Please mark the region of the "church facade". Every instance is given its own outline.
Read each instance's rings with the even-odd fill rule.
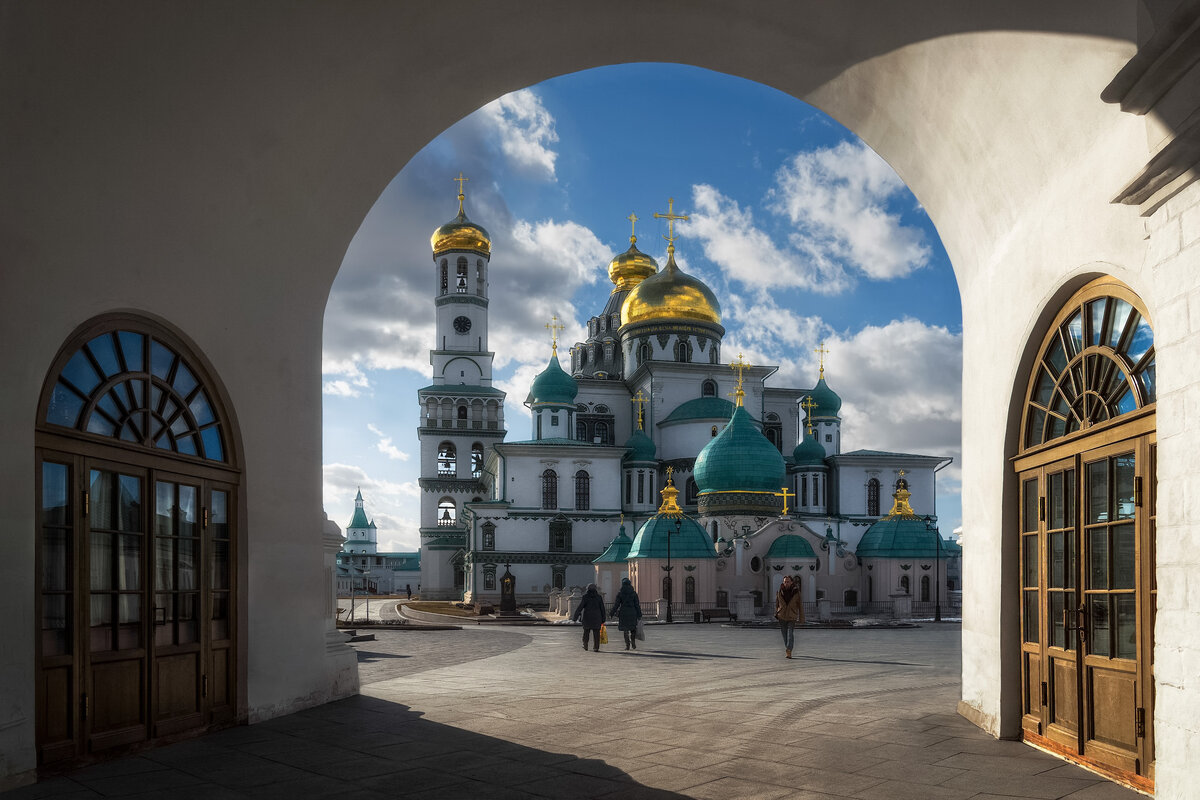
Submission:
[[[665,267],[638,249],[635,240],[607,266],[613,288],[603,308],[588,321],[587,339],[572,346],[566,368],[558,358],[558,319],[549,322],[552,342],[548,365],[534,378],[525,401],[533,420],[529,439],[504,442],[503,393],[491,386],[491,353],[487,351],[487,267],[491,243],[485,229],[466,218],[460,189],[458,216],[432,236],[437,316],[432,385],[418,392],[425,419],[420,429],[422,460],[422,597],[499,602],[498,573],[512,572],[518,602],[543,605],[550,591],[596,584],[610,596],[622,577],[631,577],[644,602],[668,598],[678,609],[729,608],[738,595],[749,595],[757,612],[765,613],[785,573],[799,580],[805,601],[829,600],[853,611],[904,593],[926,602],[947,602],[949,570],[933,563],[957,560],[959,548],[936,533],[935,473],[951,461],[940,456],[841,449],[840,397],[826,384],[823,367],[813,388],[784,388],[767,385],[778,367],[749,365],[740,354],[729,364],[722,356],[721,304],[707,285],[682,271],[674,260],[673,206],[666,215],[672,228]],[[889,497],[902,489],[920,511],[921,553],[875,542],[868,563],[855,550],[890,507]],[[611,557],[632,536],[623,566]]]

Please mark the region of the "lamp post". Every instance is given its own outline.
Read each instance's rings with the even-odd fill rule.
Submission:
[[[668,623],[673,623],[672,600],[673,602],[673,583],[671,559],[671,543],[672,533],[677,534],[681,531],[682,521],[682,517],[674,519],[674,532],[667,528],[667,565],[661,568],[667,573],[666,579],[667,589],[666,593],[668,602],[666,619]]]

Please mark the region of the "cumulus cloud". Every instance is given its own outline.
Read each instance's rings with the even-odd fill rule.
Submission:
[[[338,463],[323,465],[323,491],[324,507],[329,517],[343,529],[353,516],[355,495],[361,489],[368,518],[376,524],[381,550],[389,548],[402,551],[417,550],[420,544],[419,529],[419,507],[420,489],[415,481],[397,483],[372,477],[360,466]]]
[[[903,183],[887,163],[863,143],[843,142],[835,146],[797,154],[776,173],[775,186],[768,195],[769,209],[787,217],[795,228],[789,239],[790,245],[799,252],[812,254],[823,253],[833,261],[846,264],[872,279],[883,280],[902,277],[926,265],[931,252],[920,230],[903,225],[899,215],[888,211],[888,202],[906,191]]]
[[[378,437],[376,444],[376,449],[391,459],[395,460],[408,461],[410,457],[408,453],[401,451],[392,444],[393,439],[373,424],[367,423],[367,429]]]
[[[554,118],[544,106],[536,93],[529,89],[523,89],[503,96],[484,106],[478,113],[489,122],[501,152],[508,158],[516,169],[537,177],[554,181],[557,153],[550,147],[558,140]]]

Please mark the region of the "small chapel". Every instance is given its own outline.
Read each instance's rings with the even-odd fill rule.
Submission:
[[[730,608],[736,597],[765,614],[785,574],[798,581],[806,603],[825,600],[851,611],[907,594],[916,602],[945,603],[958,592],[960,546],[937,532],[935,477],[952,459],[936,455],[841,449],[841,399],[825,381],[823,344],[817,381],[806,389],[769,385],[777,366],[752,365],[741,355],[724,361],[720,302],[706,284],[677,266],[675,223],[689,218],[669,207],[654,217],[668,220],[666,265],[637,249],[637,236],[607,265],[612,291],[564,362],[559,359],[559,319],[549,321],[550,351],[546,367],[532,381],[525,401],[532,419],[529,439],[508,440],[503,417],[505,393],[492,385],[492,354],[487,347],[489,234],[466,216],[460,175],[458,215],[432,235],[437,339],[431,352],[432,384],[418,391],[422,464],[421,581],[423,598],[498,602],[498,574],[512,577],[518,604],[544,607],[549,593],[593,583],[609,598],[628,576],[645,604],[663,601],[678,613]]]

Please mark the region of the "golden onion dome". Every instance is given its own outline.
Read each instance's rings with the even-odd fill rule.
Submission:
[[[636,236],[631,236],[629,249],[613,258],[608,267],[608,272],[610,279],[614,284],[613,292],[626,291],[632,289],[645,279],[658,272],[658,263],[650,256],[643,253],[636,248]]]
[[[663,271],[645,278],[632,289],[623,304],[621,311],[621,326],[638,322],[660,319],[685,319],[720,324],[720,306],[713,292],[700,280],[681,271],[674,261],[673,248],[669,248],[668,262]]]
[[[469,221],[465,214],[463,203],[465,197],[461,190],[458,195],[459,211],[455,219],[438,228],[431,237],[431,248],[435,257],[444,252],[455,250],[467,250],[479,252],[490,257],[490,236],[483,227]]]

